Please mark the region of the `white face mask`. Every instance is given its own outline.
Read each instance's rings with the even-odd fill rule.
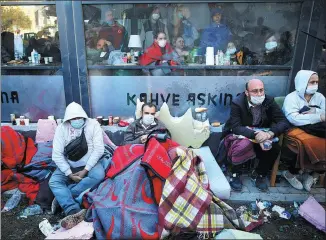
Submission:
[[[308,86],[305,92],[307,92],[305,93],[311,95],[316,93],[318,89],[318,85],[314,85],[312,86]]]
[[[236,52],[236,48],[229,48],[229,50],[228,48],[226,52],[231,55],[235,53]]]
[[[267,50],[271,50],[277,47],[277,42],[275,41],[271,41],[273,42],[267,42],[265,43],[265,47]]]
[[[142,120],[145,125],[149,125],[153,123],[154,121],[154,117],[155,119],[154,115],[148,114],[144,115],[143,114]]]
[[[257,105],[261,105],[265,99],[265,95],[261,95],[263,96],[250,96],[250,101],[253,103],[251,104]]]
[[[154,20],[158,20],[160,18],[160,14],[156,13],[152,14],[152,19]]]
[[[158,43],[159,46],[162,47],[162,48],[166,46],[167,41],[165,40],[159,40]]]

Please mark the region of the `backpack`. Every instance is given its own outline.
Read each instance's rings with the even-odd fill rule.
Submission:
[[[51,141],[53,141],[57,125],[56,121],[55,120],[45,119],[39,119],[37,125],[37,130],[35,140],[36,143]]]

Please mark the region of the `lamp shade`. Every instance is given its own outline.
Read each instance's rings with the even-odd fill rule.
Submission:
[[[131,48],[142,48],[141,40],[139,35],[130,35],[130,37],[128,47]]]

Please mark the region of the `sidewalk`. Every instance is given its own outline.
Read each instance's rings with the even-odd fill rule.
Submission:
[[[312,188],[310,193],[304,190],[298,190],[293,188],[286,180],[282,178],[280,183],[276,183],[276,187],[270,187],[268,179],[267,181],[269,188],[268,192],[262,192],[257,189],[254,185],[251,180],[248,176],[242,176],[243,186],[244,184],[242,191],[240,192],[231,191],[231,196],[229,200],[236,201],[255,201],[256,199],[260,199],[268,201],[280,201],[288,202],[299,201],[297,202],[305,201],[312,194],[318,202],[326,202],[326,189],[319,186]]]

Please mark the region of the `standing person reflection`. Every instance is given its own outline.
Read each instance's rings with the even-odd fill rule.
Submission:
[[[222,15],[222,10],[218,8],[211,11],[211,15],[213,23],[211,24],[203,31],[200,43],[200,47],[199,52],[202,55],[204,55],[206,51],[206,47],[214,47],[214,53],[216,54],[218,50],[222,50],[225,51],[228,43],[231,38],[231,33],[229,29],[226,25],[221,23]]]
[[[160,17],[161,17],[159,8],[158,7],[154,7],[149,19],[145,20],[142,26],[141,32],[140,36],[143,43],[144,49],[145,49],[151,46],[154,40],[155,36],[156,35],[160,32],[164,32],[166,36],[166,39],[169,40],[169,36],[167,34],[167,28],[165,24],[161,21]]]

